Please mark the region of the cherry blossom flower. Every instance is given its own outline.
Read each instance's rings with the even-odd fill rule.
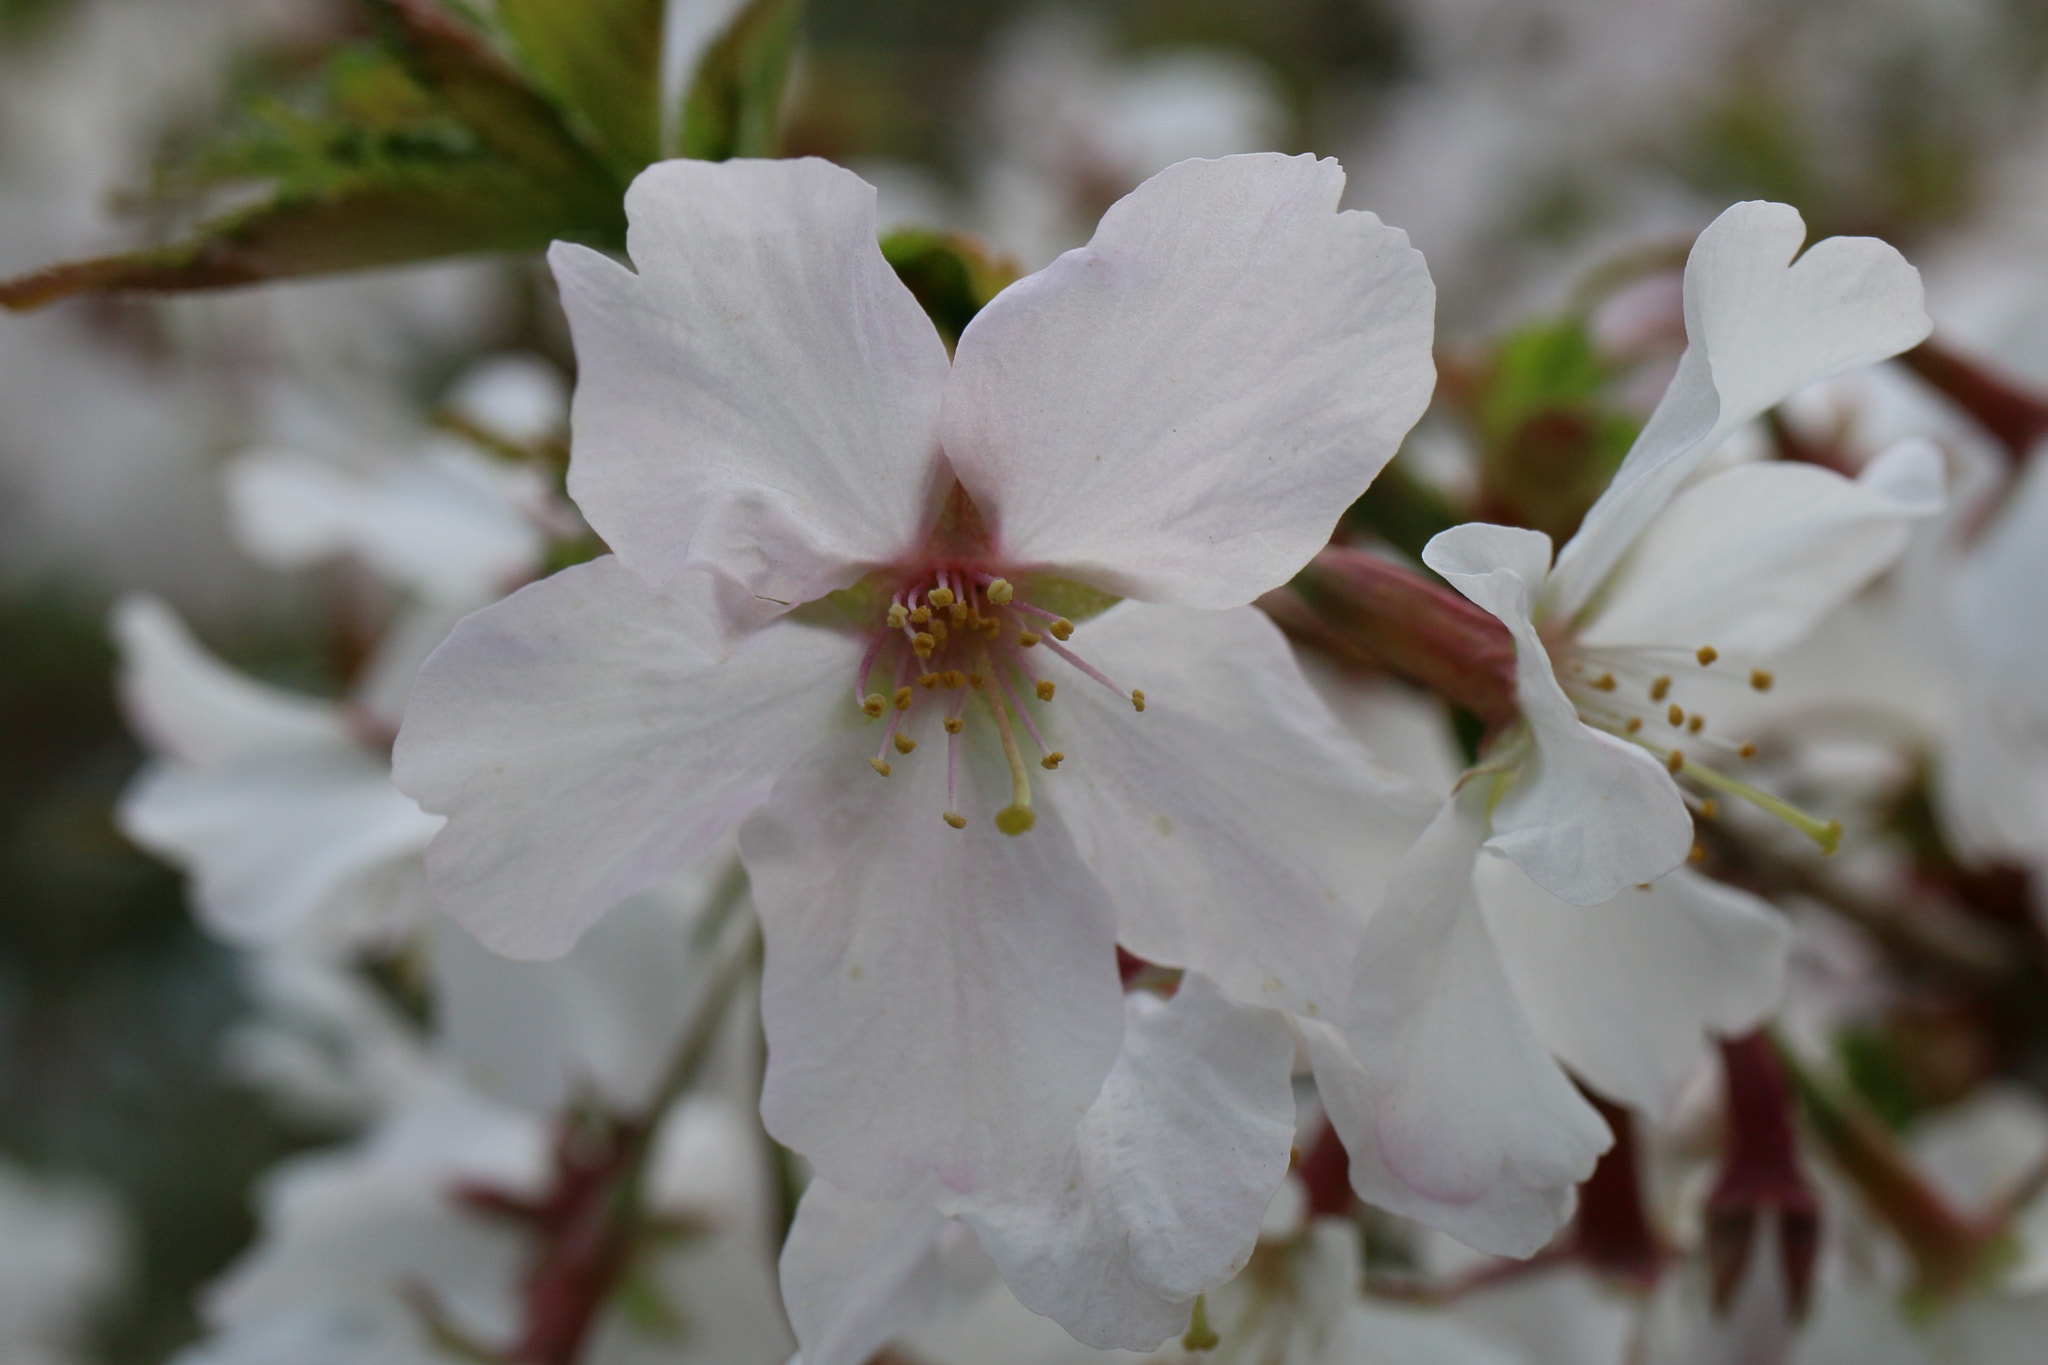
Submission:
[[[1343,1000],[1358,923],[1427,809],[1369,762],[1318,703],[1272,624],[1246,604],[1304,564],[1423,408],[1431,385],[1431,285],[1417,255],[1369,214],[1335,212],[1344,177],[1334,163],[1264,154],[1173,166],[1109,210],[1092,243],[1006,290],[966,329],[954,358],[875,247],[873,191],[818,161],[667,163],[643,173],[627,198],[634,272],[578,246],[552,254],[580,355],[570,492],[616,555],[565,571],[467,619],[421,671],[395,755],[399,785],[450,821],[427,855],[440,902],[492,946],[515,957],[557,955],[620,898],[700,857],[736,826],[765,933],[766,1123],[832,1182],[864,1198],[989,1191],[1031,1176],[1071,1138],[1116,1064],[1126,1019],[1112,948],[1207,974],[1228,1000],[1316,1016]]]
[[[1840,832],[1725,774],[1708,757],[1740,758],[1744,747],[1714,730],[1696,697],[1715,678],[1739,688],[1768,686],[1766,663],[1903,551],[1912,523],[1940,506],[1939,457],[1923,444],[1893,449],[1853,481],[1814,466],[1749,462],[1699,474],[1726,438],[1797,387],[1901,350],[1927,332],[1916,274],[1888,245],[1864,239],[1828,239],[1792,261],[1805,233],[1797,213],[1780,205],[1738,204],[1702,233],[1685,273],[1688,349],[1663,400],[1610,486],[1553,564],[1542,532],[1472,523],[1436,536],[1424,560],[1514,634],[1520,721],[1492,745],[1406,859],[1361,941],[1356,995],[1341,1030],[1357,1062],[1349,1084],[1324,1086],[1360,1195],[1492,1251],[1528,1255],[1562,1223],[1609,1134],[1552,1056],[1554,1050],[1598,1088],[1654,1111],[1665,1103],[1710,1030],[1747,1027],[1771,1007],[1782,979],[1785,933],[1754,899],[1674,872],[1693,844],[1686,782],[1751,800],[1830,844]],[[1331,1033],[1310,1031],[1310,1046],[1337,1047]]]

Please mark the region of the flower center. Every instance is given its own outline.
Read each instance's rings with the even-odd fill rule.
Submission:
[[[1020,728],[1039,752],[1039,767],[1056,771],[1066,755],[1048,745],[1032,710],[1051,705],[1057,686],[1033,665],[1051,657],[1145,710],[1145,692],[1124,689],[1066,646],[1075,628],[1069,619],[1020,599],[1009,580],[980,570],[948,566],[918,575],[896,591],[860,662],[854,684],[855,701],[869,718],[887,722],[872,768],[883,778],[891,776],[894,760],[908,757],[919,745],[911,731],[926,712],[939,712],[947,748],[947,802],[941,818],[955,830],[967,825],[956,807],[960,740],[976,698],[993,719],[1011,777],[1012,803],[997,812],[993,821],[1005,834],[1020,835],[1034,826],[1030,770],[1017,735]],[[870,690],[878,677],[887,680],[888,691]]]
[[[1757,745],[1748,741],[1734,742],[1710,732],[1707,715],[1692,703],[1700,687],[1747,687],[1767,692],[1776,681],[1771,671],[1752,667],[1744,678],[1739,668],[1712,669],[1722,656],[1711,644],[1692,649],[1643,647],[1599,649],[1563,643],[1553,650],[1560,682],[1583,723],[1633,742],[1662,760],[1674,778],[1684,778],[1699,787],[1745,800],[1800,830],[1830,854],[1838,846],[1842,831],[1839,820],[1821,820],[1702,761],[1702,756],[1746,761],[1756,757]],[[1714,798],[1687,791],[1691,804],[1707,816],[1715,812]]]

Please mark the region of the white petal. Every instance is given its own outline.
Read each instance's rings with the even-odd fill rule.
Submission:
[[[529,511],[542,497],[531,481],[452,439],[429,444],[410,458],[368,475],[349,472],[317,458],[285,452],[258,453],[239,458],[226,470],[226,490],[237,536],[258,560],[280,567],[299,567],[344,555],[354,556],[386,581],[436,599],[476,606],[533,574],[545,552],[545,538]]]
[[[586,248],[557,244],[550,256],[574,335],[579,375],[573,401],[570,491],[592,525],[630,569],[657,585],[698,564],[731,581],[742,604],[750,593],[788,603],[811,600],[918,546],[941,494],[936,421],[950,362],[931,322],[881,256],[875,237],[874,191],[851,173],[815,159],[778,161],[667,161],[644,170],[627,193],[628,245],[637,275]]]
[[[1529,1182],[1512,1169],[1484,1197],[1470,1201],[1441,1199],[1422,1193],[1395,1175],[1382,1154],[1372,1120],[1385,1098],[1336,1028],[1299,1020],[1325,1111],[1347,1149],[1351,1185],[1358,1196],[1372,1205],[1439,1230],[1469,1246],[1498,1254],[1528,1255],[1542,1248],[1570,1219],[1576,1207],[1576,1183]]]
[[[800,1347],[800,1365],[864,1365],[893,1338],[920,1325],[938,1305],[941,1286],[938,1238],[946,1218],[935,1205],[933,1186],[895,1200],[872,1199],[840,1189],[823,1178],[814,1178],[804,1191],[780,1257],[783,1300]]]
[[[1397,1208],[1486,1250],[1526,1256],[1546,1241],[1570,1206],[1570,1194],[1611,1140],[1604,1123],[1550,1056],[1515,997],[1477,903],[1471,872],[1483,832],[1483,801],[1468,793],[1447,803],[1404,861],[1358,952],[1357,985],[1343,1026],[1360,1074],[1352,1083],[1325,1087],[1325,1100],[1353,1158],[1354,1183],[1368,1200],[1382,1197],[1358,1179],[1377,1162],[1430,1209]],[[1317,1062],[1319,1080],[1333,1057]]]
[[[1807,229],[1796,210],[1784,205],[1757,201],[1735,204],[1703,231],[1688,258],[1683,289],[1688,346],[1672,383],[1607,490],[1560,554],[1548,604],[1561,621],[1574,616],[1592,599],[1607,575],[1662,507],[1726,436],[1773,405],[1811,383],[1891,356],[1924,339],[1930,330],[1918,274],[1893,247],[1871,238],[1830,237],[1799,253]]]
[[[1264,1212],[1286,1173],[1296,1125],[1292,1086],[1293,1036],[1280,1014],[1230,1004],[1211,984],[1190,973],[1170,1003],[1141,991],[1130,996],[1123,1053],[1066,1148],[1023,1182],[946,1204],[969,1223],[1019,1299],[1093,1347],[1149,1350],[1186,1329],[1192,1299],[1236,1275],[1250,1257]]]
[[[1577,904],[1596,904],[1637,883],[1650,881],[1679,865],[1692,847],[1692,820],[1670,775],[1647,752],[1619,738],[1583,725],[1560,685],[1529,613],[1545,581],[1549,544],[1542,532],[1468,523],[1439,534],[1424,548],[1424,561],[1470,599],[1501,619],[1515,637],[1517,648],[1517,700],[1534,744],[1490,817],[1494,834],[1486,846],[1508,857],[1547,890]]]
[[[327,751],[352,745],[336,706],[261,684],[227,667],[199,646],[172,610],[153,596],[124,597],[113,614],[112,630],[121,653],[120,695],[130,723],[156,752],[193,764],[213,765],[290,750]]]
[[[1814,465],[1779,462],[1745,464],[1720,472],[1680,492],[1646,528],[1576,632],[1580,642],[1591,647],[1673,646],[1691,650],[1707,644],[1738,658],[1771,655],[1803,639],[1817,622],[1892,563],[1906,547],[1914,522],[1941,510],[1941,453],[1923,440],[1897,446],[1874,460],[1855,481]]]
[[[384,767],[359,748],[338,746],[313,753],[282,753],[274,758],[249,758],[214,769],[181,764],[157,764],[148,770],[123,798],[119,809],[121,828],[143,846],[185,869],[192,878],[194,904],[210,929],[239,944],[272,943],[310,931],[317,938],[375,937],[399,926],[376,921],[375,907],[358,907],[342,899],[344,893],[394,862],[416,858],[441,825],[393,786]],[[370,910],[371,923],[351,922],[350,910]]]
[[[720,655],[720,631],[701,600],[687,594],[702,578],[656,591],[608,557],[561,572],[465,619],[420,671],[394,752],[394,777],[423,807],[451,818],[427,854],[429,878],[440,904],[493,949],[514,957],[558,957],[612,904],[684,868],[713,848],[766,796],[780,772],[829,732],[836,706],[858,719],[850,694],[861,645],[852,637],[783,620]]]
[[[1032,661],[1060,690],[1040,714],[1068,760],[1042,783],[1116,901],[1120,941],[1147,960],[1203,971],[1237,999],[1316,1017],[1348,995],[1350,961],[1364,914],[1378,899],[1395,864],[1434,811],[1434,804],[1377,771],[1306,683],[1283,637],[1263,613],[1248,607],[1222,612],[1128,603],[1080,626],[1072,640],[1076,652],[1120,683],[1146,691],[1146,711],[1047,657]]]
[[[573,1101],[601,1100],[621,1114],[642,1111],[650,1102],[684,1030],[699,1008],[705,974],[716,956],[702,936],[701,918],[715,881],[735,870],[728,856],[713,855],[691,871],[620,903],[562,959],[547,963],[517,962],[489,952],[447,917],[436,917],[432,957],[436,1038],[445,1065],[487,1094],[544,1114]]]
[[[769,1130],[836,1183],[864,1193],[894,1195],[932,1174],[959,1193],[1020,1179],[1060,1146],[1095,1097],[1117,1056],[1123,1024],[1111,909],[1055,811],[1040,808],[1035,829],[1015,837],[998,832],[990,816],[1008,801],[1009,779],[983,725],[970,727],[960,772],[964,830],[947,826],[944,736],[934,724],[917,754],[894,758],[894,776],[881,778],[867,765],[876,737],[863,731],[821,747],[779,782],[769,803],[742,830],[741,845],[767,942],[761,1009],[770,1050],[761,1108]]]
[[[1542,890],[1504,858],[1481,857],[1476,872],[1481,907],[1519,1001],[1546,1045],[1597,1091],[1662,1119],[1705,1053],[1710,1034],[1732,1035],[1752,1029],[1775,1008],[1782,993],[1789,932],[1784,917],[1756,897],[1680,868],[1645,888],[1630,887],[1608,903],[1577,907]]]
[[[2048,579],[2048,460],[2030,459],[1991,526],[1985,531],[1959,576],[1953,592],[1957,626],[1985,685],[2008,695],[2007,705],[2040,727],[2048,720],[2048,610],[2042,609],[2041,588]]]
[[[1181,163],[1159,173],[1109,210],[1091,242],[1001,293],[965,330],[945,408],[945,449],[1011,562],[1049,566],[1123,596],[1209,607],[1237,606],[1286,581],[1327,539],[1338,517],[1379,472],[1426,405],[1432,386],[1433,285],[1405,235],[1363,212],[1336,212],[1345,177],[1335,161],[1262,154]]]

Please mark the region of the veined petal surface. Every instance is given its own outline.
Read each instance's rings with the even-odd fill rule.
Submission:
[[[1574,904],[1599,904],[1633,884],[1652,880],[1680,864],[1692,845],[1692,822],[1679,791],[1658,762],[1636,745],[1583,724],[1557,681],[1547,650],[1531,619],[1532,607],[1546,580],[1549,538],[1536,531],[1472,523],[1441,532],[1425,547],[1423,559],[1466,597],[1504,621],[1517,645],[1517,700],[1528,727],[1532,752],[1520,762],[1490,818],[1494,833],[1486,846],[1512,859],[1542,887]]]
[[[763,801],[783,769],[831,734],[835,706],[853,714],[850,693],[862,644],[851,635],[782,620],[748,637],[727,653],[697,574],[668,590],[653,589],[610,556],[560,572],[466,618],[423,666],[393,756],[398,786],[450,822],[427,853],[428,876],[440,904],[494,950],[523,959],[560,956],[610,906],[689,865],[714,847]]]
[[[1469,792],[1447,802],[1411,851],[1367,929],[1341,1040],[1305,1028],[1325,1103],[1352,1158],[1353,1181],[1362,1197],[1444,1229],[1484,1251],[1527,1256],[1548,1240],[1570,1210],[1572,1192],[1611,1140],[1605,1125],[1560,1069],[1527,1019],[1508,980],[1477,902],[1472,873],[1485,828],[1478,801]]]
[[[1664,396],[1607,489],[1560,554],[1545,605],[1560,623],[1575,616],[1594,598],[1607,576],[1648,524],[1725,437],[1778,402],[1811,383],[1887,358],[1919,342],[1931,331],[1918,272],[1890,245],[1872,238],[1834,237],[1800,252],[1807,230],[1797,211],[1785,205],[1753,200],[1730,207],[1700,234],[1688,259],[1683,287],[1688,347]]]
[[[1799,642],[1826,615],[1898,558],[1908,543],[1914,521],[1938,513],[1942,504],[1941,455],[1931,444],[1918,440],[1887,450],[1853,480],[1814,465],[1774,461],[1735,466],[1682,490],[1658,515],[1620,564],[1575,634],[1590,647],[1671,646],[1688,651],[1708,644],[1737,658],[1769,656]]]
[[[1205,979],[1189,973],[1170,1002],[1141,991],[1129,996],[1123,1053],[1066,1147],[1022,1182],[947,1203],[951,1211],[967,1220],[1022,1303],[1057,1320],[1081,1341],[1101,1349],[1149,1350],[1186,1329],[1193,1297],[1230,1279],[1249,1259],[1263,1215],[1286,1173],[1295,1132],[1295,1105],[1290,1078],[1294,1037],[1279,1013],[1233,1005]]]
[[[1265,614],[1249,607],[1220,611],[1126,603],[1077,628],[1073,647],[1123,685],[1147,691],[1146,711],[1084,679],[1064,684],[1046,712],[1068,759],[1043,785],[1115,902],[1121,942],[1148,960],[1200,970],[1240,1002],[1327,1018],[1349,992],[1349,964],[1362,924],[1400,857],[1434,812],[1434,803],[1376,769],[1304,679],[1287,643]]]
[[[800,1348],[793,1365],[866,1365],[891,1339],[922,1324],[939,1303],[942,1288],[939,1238],[947,1219],[937,1206],[935,1180],[899,1199],[878,1199],[843,1190],[824,1178],[815,1176],[805,1189],[780,1255],[782,1296]]]
[[[875,191],[849,172],[815,159],[776,161],[664,162],[642,171],[627,194],[628,246],[637,274],[586,248],[559,243],[550,254],[579,355],[569,490],[591,524],[631,570],[659,586],[693,565],[713,571],[730,585],[729,616],[811,600],[918,546],[944,492],[936,424],[950,363],[933,325],[881,256],[876,239]]]
[[[1484,856],[1476,866],[1479,901],[1516,996],[1544,1043],[1595,1090],[1661,1120],[1708,1048],[1710,1035],[1734,1035],[1756,1027],[1780,1002],[1790,937],[1784,917],[1750,894],[1679,868],[1645,887],[1630,887],[1605,904],[1579,907],[1550,895],[1504,858]]]
[[[1021,1179],[1061,1146],[1095,1098],[1117,1057],[1124,1023],[1111,904],[1054,810],[1040,809],[1035,828],[1014,838],[997,830],[988,815],[1006,803],[1010,781],[984,724],[963,736],[960,805],[970,818],[956,831],[939,818],[948,807],[943,736],[933,736],[883,779],[868,767],[875,740],[864,730],[823,745],[781,780],[768,804],[742,828],[741,843],[766,941],[762,1012],[770,1050],[761,1108],[769,1131],[836,1183],[860,1193],[892,1198],[931,1176],[960,1193]]]
[[[1287,580],[1327,539],[1339,516],[1388,461],[1431,394],[1434,285],[1405,235],[1366,213],[1336,211],[1345,176],[1334,160],[1262,154],[1182,162],[1154,176],[1108,211],[1091,242],[1002,292],[962,335],[944,417],[946,453],[1012,562],[1048,566],[1121,596],[1207,607],[1238,606]]]

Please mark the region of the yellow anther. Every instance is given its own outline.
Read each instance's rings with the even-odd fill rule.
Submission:
[[[964,728],[964,718],[956,716],[948,716],[943,719],[943,727],[948,734],[955,735],[961,733]]]
[[[946,682],[947,675],[943,673],[929,672],[919,676],[916,681],[919,687],[930,690]]]
[[[1743,759],[1753,759],[1757,753],[1757,746],[1752,742],[1743,742],[1737,749],[1738,756]]]
[[[984,684],[983,675],[977,671],[969,671],[964,676],[964,685],[973,689],[981,689]]]
[[[1681,707],[1673,703],[1667,709],[1667,723],[1674,727],[1682,727],[1685,722],[1685,714]]]
[[[1719,809],[1718,802],[1713,798],[1706,798],[1701,801],[1699,812],[1701,817],[1710,820],[1717,819],[1719,815]]]
[[[1700,666],[1708,666],[1715,662],[1719,657],[1717,649],[1710,645],[1703,645],[1698,649],[1696,656]]]
[[[1028,648],[1035,646],[1040,643],[1042,636],[1029,630],[1019,630],[1018,643],[1021,647]]]
[[[900,629],[904,627],[909,617],[909,610],[902,603],[895,603],[889,607],[887,617],[889,627],[893,629]]]
[[[1676,776],[1685,766],[1685,759],[1682,751],[1674,749],[1669,754],[1666,760],[1667,771]]]
[[[1657,677],[1652,683],[1648,693],[1650,701],[1659,702],[1664,700],[1669,691],[1672,679],[1667,675]]]
[[[919,632],[913,637],[912,644],[914,653],[921,658],[928,658],[936,647],[937,641],[932,634],[925,632]]]
[[[893,737],[893,744],[899,754],[908,755],[917,747],[917,742],[908,735],[899,733]]]
[[[995,824],[1000,831],[1008,835],[1016,836],[1028,831],[1035,826],[1035,813],[1029,805],[1014,805],[998,811],[995,817]]]
[[[1013,600],[1014,588],[1006,579],[995,578],[986,586],[986,593],[990,602],[998,606],[1007,605]]]
[[[861,704],[862,711],[871,718],[878,718],[884,713],[887,703],[885,698],[879,693],[871,693],[864,698]]]
[[[1074,630],[1074,624],[1062,616],[1049,625],[1049,632],[1058,640],[1064,642],[1070,638]]]
[[[1041,766],[1048,770],[1056,770],[1065,757],[1062,751],[1050,751],[1041,760]]]
[[[1706,851],[1703,845],[1696,842],[1691,846],[1687,856],[1687,861],[1695,864],[1703,862],[1706,856]]]
[[[1772,671],[1761,669],[1753,669],[1750,675],[1750,684],[1752,688],[1760,692],[1770,690],[1775,680]]]
[[[946,824],[955,829],[964,829],[967,822],[964,816],[951,811],[942,812],[942,818]]]
[[[1604,673],[1599,677],[1593,680],[1591,686],[1599,690],[1611,692],[1617,688],[1617,681],[1611,673]]]
[[[1838,848],[1843,831],[1843,827],[1839,819],[1830,819],[1817,840],[1824,855],[1832,855]]]
[[[965,623],[969,617],[969,607],[963,603],[954,603],[949,610],[949,615],[955,624]]]
[[[945,621],[935,619],[927,624],[927,632],[937,641],[942,642],[948,638],[949,631]]]
[[[1055,684],[1049,680],[1041,680],[1036,683],[1035,689],[1038,699],[1044,702],[1049,702],[1055,697]]]
[[[979,628],[986,638],[993,641],[1000,637],[1001,629],[1001,622],[997,619],[992,617],[984,620]]]
[[[1630,717],[1627,721],[1624,727],[1626,733],[1631,734],[1637,733],[1642,727],[1642,721],[1640,717]]]
[[[870,766],[881,776],[886,778],[891,775],[892,769],[890,764],[880,758],[869,758]]]
[[[907,711],[911,706],[913,693],[912,688],[906,685],[898,688],[895,692],[893,697],[894,705],[898,711]]]
[[[1130,695],[1131,700],[1135,710],[1140,713],[1144,712],[1146,708],[1146,695],[1142,689],[1133,689]]]
[[[929,591],[926,595],[926,600],[931,607],[943,609],[951,606],[956,600],[950,588],[938,587]]]
[[[969,679],[967,674],[957,669],[949,670],[946,676],[946,686],[953,689],[959,689],[969,686]]]
[[[1703,729],[1705,722],[1705,716],[1695,713],[1688,718],[1687,725],[1688,733],[1697,734]]]
[[[907,619],[910,624],[923,625],[930,621],[932,613],[929,607],[921,605],[907,613]]]

